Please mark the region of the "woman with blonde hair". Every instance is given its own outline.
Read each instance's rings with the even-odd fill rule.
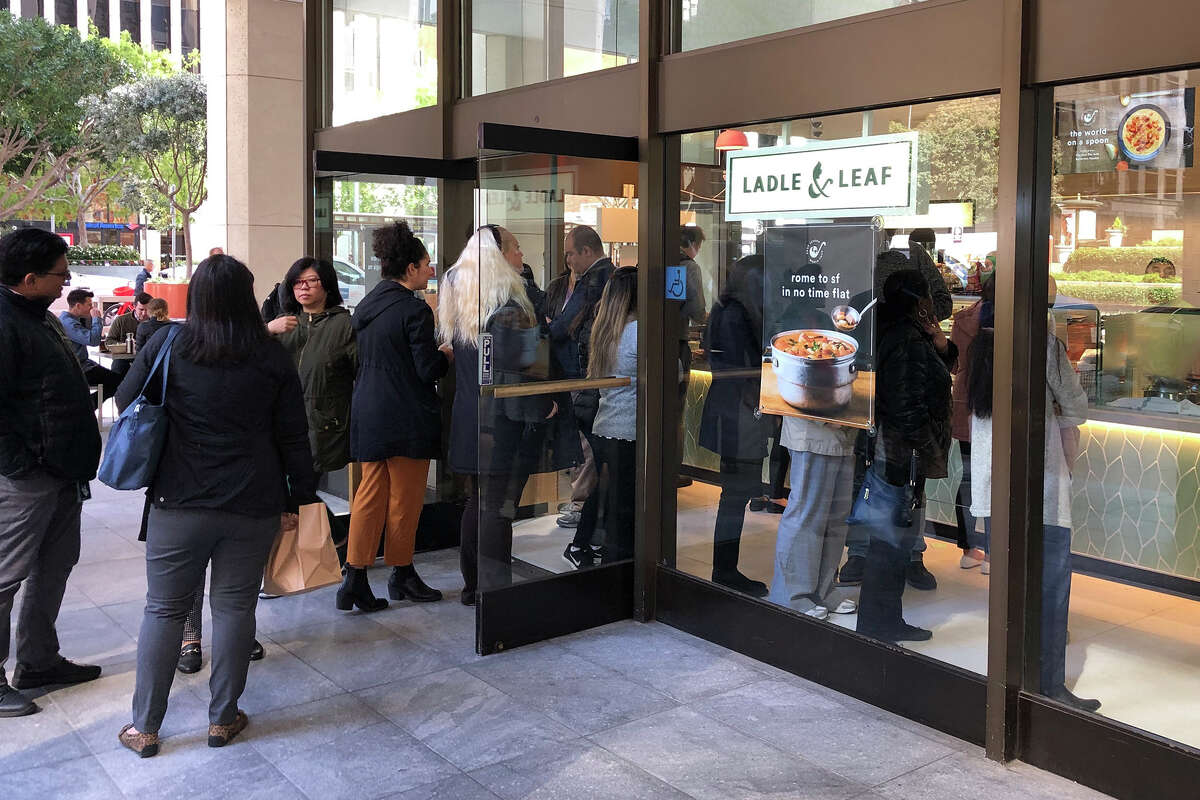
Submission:
[[[455,264],[447,271],[439,288],[439,334],[442,342],[453,347],[456,375],[456,386],[451,421],[449,468],[472,479],[462,520],[460,561],[464,580],[462,603],[473,605],[477,590],[511,583],[512,520],[530,473],[544,468],[559,469],[574,463],[544,465],[542,457],[551,418],[559,417],[560,399],[552,394],[500,399],[479,393],[479,334],[492,335],[492,380],[495,385],[531,381],[528,371],[538,358],[541,329],[520,270],[506,258],[501,246],[507,232],[502,227],[483,226],[471,236]],[[572,455],[556,448],[560,458],[570,459]]]
[[[135,342],[137,349],[141,349],[158,330],[172,324],[169,315],[169,309],[167,300],[155,297],[146,304],[148,318],[138,324],[135,335]]]

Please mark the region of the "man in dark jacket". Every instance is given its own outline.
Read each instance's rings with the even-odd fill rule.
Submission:
[[[61,657],[55,624],[68,577],[79,556],[81,502],[88,495],[87,482],[95,476],[100,457],[101,443],[84,374],[62,327],[48,310],[69,278],[64,240],[39,229],[23,229],[0,239],[0,374],[5,378],[0,383],[0,717],[29,715],[39,708],[18,690],[97,679],[101,667],[75,664]],[[10,618],[14,596],[24,581],[27,585],[16,636],[17,662],[10,687],[3,668],[9,654]]]
[[[546,294],[546,311],[549,322],[552,378],[581,378],[586,376],[591,330],[597,308],[605,286],[616,266],[605,254],[602,241],[594,229],[581,225],[572,229],[565,240],[565,255],[569,272],[553,281]],[[584,462],[578,469],[573,486],[572,497],[574,505],[582,501],[578,498],[592,495],[595,484],[595,467],[594,458],[586,439],[598,408],[599,392],[586,390],[572,394],[573,408],[582,436]],[[595,513],[596,500],[591,507],[570,508],[560,517],[558,524],[563,527],[578,527],[583,511]]]
[[[59,318],[63,328],[82,367],[89,385],[103,385],[105,398],[113,396],[121,382],[120,376],[90,359],[88,347],[100,345],[102,332],[102,314],[100,308],[94,304],[93,293],[85,289],[74,289],[68,295],[68,310],[60,313]]]

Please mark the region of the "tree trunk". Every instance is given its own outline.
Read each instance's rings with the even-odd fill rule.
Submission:
[[[190,226],[191,216],[191,212],[185,210],[181,212],[181,219],[185,242],[186,272],[186,277],[189,282],[192,276],[193,265],[192,240]]]
[[[85,247],[89,245],[89,241],[86,225],[86,218],[87,206],[81,205],[77,212],[75,221],[77,230],[76,245]]]

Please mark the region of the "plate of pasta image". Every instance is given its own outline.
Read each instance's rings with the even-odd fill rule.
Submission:
[[[1141,162],[1149,161],[1159,154],[1170,138],[1170,127],[1165,112],[1158,106],[1151,104],[1142,104],[1129,110],[1122,120],[1119,130],[1119,146],[1123,154],[1132,161]]]

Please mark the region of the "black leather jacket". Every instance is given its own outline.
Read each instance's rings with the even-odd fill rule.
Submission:
[[[89,388],[79,363],[57,319],[47,311],[45,304],[24,297],[0,285],[0,473],[9,478],[23,478],[41,470],[66,480],[87,481],[95,477],[101,453],[101,442],[91,402]]]
[[[946,477],[951,434],[951,369],[957,361],[957,347],[950,341],[946,354],[939,354],[928,337],[912,319],[905,318],[890,322],[881,322],[877,348],[876,399],[878,426],[880,433],[878,450],[882,450],[886,480],[893,485],[905,484],[910,477],[912,451],[916,450],[918,457],[917,479]]]

